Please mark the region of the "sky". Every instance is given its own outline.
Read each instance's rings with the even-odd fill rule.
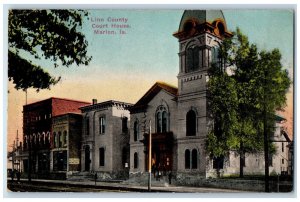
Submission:
[[[112,99],[132,103],[136,103],[156,81],[162,81],[177,86],[177,77],[179,66],[178,52],[179,48],[178,40],[171,35],[178,30],[183,10],[90,10],[89,19],[85,19],[82,31],[89,43],[88,52],[93,58],[88,66],[76,66],[55,68],[51,62],[43,60],[35,62],[45,68],[51,74],[55,76],[61,76],[62,80],[50,90],[42,90],[38,93],[32,89],[28,90],[27,103],[33,102],[51,97],[60,97],[91,102],[94,97],[100,102]],[[255,43],[260,50],[271,50],[277,47],[282,54],[282,64],[289,72],[292,79],[293,75],[293,53],[294,38],[293,10],[238,10],[223,10],[228,30],[233,31],[238,27],[248,36],[251,43]],[[16,91],[12,83],[8,83],[8,129],[7,133],[8,145],[6,149],[10,150],[18,130],[19,137],[22,137],[22,107],[26,102],[26,97],[24,91]],[[120,22],[116,24],[124,24],[130,27],[122,29],[127,34],[95,34],[95,24],[105,27],[105,23],[111,25],[111,19],[127,19],[126,23]],[[281,113],[287,120],[288,131],[292,136],[293,108],[293,89],[291,88],[288,94],[287,106],[286,111]],[[119,33],[119,29],[112,29],[108,29]],[[96,20],[103,19],[102,22],[92,22]]]

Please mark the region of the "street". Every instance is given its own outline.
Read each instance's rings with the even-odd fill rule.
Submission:
[[[83,182],[66,181],[44,180],[34,180],[30,183],[26,180],[21,180],[19,183],[15,181],[7,180],[7,187],[9,191],[16,192],[125,192],[148,192],[148,186],[131,185],[127,185],[119,183],[97,182],[96,186],[93,181]],[[191,187],[171,186],[170,185],[157,187],[157,186],[151,188],[151,192],[170,193],[250,193],[246,191],[233,190],[203,187]]]

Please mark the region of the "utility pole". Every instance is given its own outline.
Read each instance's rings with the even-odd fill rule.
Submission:
[[[266,99],[266,70],[264,70],[264,82],[263,97],[264,101],[263,112],[263,126],[264,144],[264,149],[265,167],[265,192],[269,192],[269,148],[268,139],[267,122],[267,116]]]
[[[264,106],[264,128],[263,126],[264,134],[264,150],[265,156],[264,154],[265,160],[265,192],[269,192],[269,155],[268,140],[267,123],[267,119],[266,110]]]
[[[152,141],[151,126],[151,119],[149,122],[149,152],[148,157],[149,155],[148,164],[149,177],[148,180],[148,191],[151,192],[151,172],[152,156]]]

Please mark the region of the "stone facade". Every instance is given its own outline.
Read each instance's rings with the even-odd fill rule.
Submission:
[[[81,147],[81,171],[96,172],[99,178],[106,179],[116,179],[124,177],[126,169],[125,164],[129,166],[129,129],[128,131],[130,117],[129,112],[127,109],[131,104],[115,101],[109,101],[96,104],[95,99],[93,105],[88,106],[81,108],[83,119],[82,144]]]
[[[227,31],[227,26],[222,11],[202,11],[185,11],[180,22],[179,29],[174,35],[179,41],[179,63],[178,88],[172,86],[162,82],[156,82],[135,105],[130,108],[131,117],[130,126],[130,173],[133,180],[138,176],[142,176],[146,179],[146,174],[149,168],[149,136],[150,130],[152,138],[151,167],[154,176],[157,171],[167,174],[170,170],[179,184],[185,184],[189,181],[201,182],[204,179],[217,176],[215,165],[216,161],[208,157],[205,148],[206,137],[212,123],[208,115],[207,87],[208,75],[208,70],[213,64],[218,65],[222,65],[222,61],[218,58],[218,48],[224,39],[233,35]],[[277,153],[272,156],[273,160],[272,165],[270,165],[270,173],[276,174],[287,171],[288,163],[288,158],[287,145],[289,141],[286,139],[287,135],[282,135],[280,122],[284,120],[280,116],[276,123],[276,128],[273,141],[277,148]],[[259,175],[264,174],[264,156],[262,152],[257,154],[246,154],[244,172],[246,174]],[[222,161],[221,175],[235,175],[239,174],[239,156],[232,150],[229,155]]]

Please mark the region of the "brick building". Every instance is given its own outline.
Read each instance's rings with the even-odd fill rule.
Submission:
[[[53,142],[50,154],[50,170],[52,173],[71,174],[75,172],[80,172],[80,148],[81,144],[82,122],[82,114],[68,113],[66,114],[60,115],[53,117],[52,126]]]
[[[82,145],[81,146],[81,171],[92,172],[96,172],[99,178],[106,179],[122,179],[126,177],[128,173],[128,168],[125,166],[129,164],[129,126],[130,116],[127,108],[132,104],[116,101],[112,101],[114,100],[99,103],[94,99],[92,105],[87,106],[80,108],[82,112],[83,120]]]
[[[83,107],[91,103],[67,99],[57,98],[51,97],[51,98],[29,104],[23,106],[23,155],[27,156],[27,158],[23,157],[23,167],[24,172],[29,174],[35,177],[35,174],[39,174],[39,176],[46,176],[50,171],[50,152],[53,147],[54,149],[53,140],[53,135],[52,131],[53,117],[73,112],[74,113],[80,113],[79,107]]]

